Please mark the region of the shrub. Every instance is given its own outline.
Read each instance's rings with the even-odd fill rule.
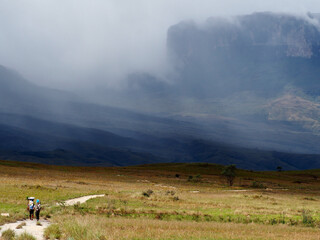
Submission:
[[[15,232],[13,230],[9,229],[7,230],[2,233],[2,239],[5,240],[14,240],[15,236]]]
[[[318,201],[314,198],[310,197],[306,197],[302,199],[304,200],[313,201]]]
[[[289,223],[291,226],[295,226],[299,224],[298,223],[297,221],[293,219],[289,219]]]
[[[255,179],[248,177],[246,177],[242,179],[246,180],[253,180]]]
[[[270,224],[273,225],[277,224],[278,222],[276,218],[272,218],[271,220],[270,218]]]
[[[112,199],[113,200],[108,199],[107,209],[110,211],[114,210],[115,208],[116,210],[115,203],[116,205],[116,201]]]
[[[175,191],[168,191],[167,190],[166,195],[170,195],[174,196],[175,195]]]
[[[251,187],[254,188],[259,188],[264,189],[267,187],[261,183],[254,181],[253,180]]]
[[[53,224],[49,226],[45,229],[44,233],[44,237],[47,239],[60,239],[62,234],[60,228],[58,224]]]
[[[236,171],[237,169],[235,165],[229,165],[228,167],[227,165],[221,173],[223,177],[224,176],[226,179],[230,187],[231,186],[232,186],[234,182],[234,180],[236,176]]]
[[[26,223],[24,222],[22,223],[20,223],[16,228],[16,229],[20,229],[24,227],[22,226],[26,226]]]
[[[79,203],[74,204],[73,207],[74,211],[78,212],[83,215],[87,212],[88,212],[88,208],[82,205],[78,202]]]
[[[89,237],[90,233],[90,227],[83,224],[80,224],[76,222],[70,222],[66,224],[64,224],[64,230],[67,239],[79,240],[86,239],[94,239]],[[92,230],[91,231],[92,233]]]
[[[286,219],[285,214],[283,211],[280,215],[279,219],[279,223],[284,224],[286,223]]]
[[[189,182],[201,182],[201,175],[198,175],[194,176],[189,176],[188,179]]]
[[[142,193],[143,196],[149,197],[153,194],[153,190],[150,189]]]
[[[36,240],[36,238],[30,234],[29,234],[25,232],[23,233],[14,239],[17,240]]]
[[[304,225],[313,226],[315,221],[314,220],[312,216],[311,217],[311,213],[310,210],[307,210],[303,209],[302,212],[302,222]]]
[[[298,180],[297,181],[293,181],[293,183],[301,184],[303,182]]]

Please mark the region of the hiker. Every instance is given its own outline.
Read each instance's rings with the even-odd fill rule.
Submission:
[[[39,198],[38,200],[37,198],[35,208],[36,214],[36,218],[38,222],[40,220],[40,216],[41,204]]]
[[[28,208],[29,212],[29,216],[30,220],[33,220],[34,216],[34,204],[33,200],[30,199],[29,201]]]

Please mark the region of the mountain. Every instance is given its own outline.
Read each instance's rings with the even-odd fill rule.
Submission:
[[[216,141],[202,140],[206,138],[204,132],[195,123],[177,119],[162,118],[120,109],[81,102],[75,97],[65,92],[59,92],[34,85],[25,80],[15,73],[2,67],[1,76],[1,90],[8,95],[1,95],[0,130],[0,158],[3,159],[55,164],[60,165],[93,166],[121,166],[163,162],[192,162],[235,163],[240,167],[256,169],[275,169],[279,164],[286,169],[310,168],[320,166],[320,155],[306,155],[278,153],[244,148]],[[228,135],[228,129],[222,128],[219,132]],[[310,159],[306,164],[302,163],[301,159]],[[118,134],[105,130],[107,129],[115,130]],[[219,126],[224,126],[222,121]]]
[[[235,17],[231,19],[209,18],[204,24],[197,24],[193,22],[182,22],[169,28],[167,42],[169,55],[176,70],[175,87],[179,89],[183,96],[194,99],[198,106],[215,106],[206,108],[201,113],[247,120],[248,125],[254,126],[258,124],[262,125],[271,127],[281,135],[290,132],[293,136],[289,139],[297,139],[297,142],[301,141],[301,136],[315,136],[310,144],[318,142],[319,131],[320,101],[320,26],[318,14],[309,14],[305,16],[295,16],[287,14],[278,14],[265,12]],[[261,127],[256,129],[261,132]],[[187,110],[194,113],[192,109]]]
[[[203,162],[227,164],[235,164],[240,167],[259,170],[274,169],[279,165],[288,170],[316,168],[320,167],[320,155],[283,153],[271,151],[265,151],[254,149],[247,149],[228,144],[189,138],[158,138],[153,136],[149,136],[142,139],[125,138],[108,132],[95,129],[90,129],[64,124],[45,121],[28,117],[23,117],[10,114],[1,114],[0,119],[8,124],[0,124],[0,158],[6,160],[14,160],[53,164],[58,165],[89,166],[123,166],[164,162]],[[23,119],[24,124],[18,124]]]
[[[257,13],[230,19],[210,18],[204,23],[182,22],[171,27],[168,31],[168,55],[175,72],[162,79],[149,73],[133,73],[128,76],[127,87],[117,90],[107,89],[93,95],[102,94],[99,104],[95,103],[93,97],[89,102],[82,96],[35,85],[14,71],[0,66],[0,159],[6,159],[68,165],[120,166],[159,162],[207,162],[225,164],[237,164],[240,168],[266,170],[272,170],[279,166],[289,169],[320,168],[320,151],[318,145],[320,138],[319,126],[320,106],[319,90],[320,38],[318,19],[313,15],[302,17],[281,14],[265,13]]]
[[[0,113],[9,113],[24,116],[28,116],[48,121],[70,124],[82,127],[93,128],[121,133],[128,132],[129,135],[136,131],[144,133],[152,132],[154,134],[174,134],[171,128],[180,129],[186,133],[188,128],[192,128],[193,124],[156,116],[152,115],[105,105],[99,105],[84,101],[79,97],[68,92],[58,91],[38,86],[26,80],[21,76],[15,72],[4,67],[0,67]],[[19,124],[24,124],[22,119]]]
[[[127,89],[101,91],[102,99],[118,106],[147,112],[163,117],[194,124],[189,130],[188,134],[203,139],[227,143],[248,148],[301,153],[320,154],[318,144],[320,137],[318,126],[320,97],[320,27],[318,15],[297,16],[286,14],[278,14],[265,12],[227,18],[210,18],[203,23],[184,21],[170,27],[167,34],[167,54],[174,72],[160,78],[149,73],[137,72],[129,75]],[[299,99],[300,104],[292,104],[293,99]],[[291,100],[286,101],[288,95]]]
[[[256,13],[251,15],[239,16],[232,19],[209,18],[204,24],[200,25],[193,22],[182,22],[171,27],[168,31],[168,50],[179,74],[178,83],[185,93],[197,97],[228,96],[240,91],[253,91],[260,95],[267,97],[273,97],[281,93],[286,85],[290,84],[302,89],[309,94],[320,95],[319,69],[320,57],[320,40],[319,23],[316,18],[294,16],[290,15],[269,13]]]

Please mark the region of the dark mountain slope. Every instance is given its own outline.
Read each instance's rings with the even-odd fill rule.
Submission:
[[[235,164],[239,167],[247,169],[266,170],[274,170],[278,166],[282,166],[285,170],[305,169],[320,168],[320,155],[294,154],[243,148],[231,145],[205,141],[201,140],[183,139],[158,139],[154,138],[150,139],[152,144],[144,143],[146,144],[142,151],[135,150],[138,146],[122,146],[118,143],[118,147],[112,147],[113,144],[105,145],[101,142],[87,140],[83,141],[77,139],[59,137],[55,135],[41,134],[6,126],[0,125],[0,158],[3,159],[55,164],[56,165],[91,166],[123,166],[162,162],[204,162],[226,164]]]
[[[118,108],[88,103],[83,101],[67,92],[58,91],[40,87],[29,82],[16,73],[1,66],[0,69],[0,113],[9,113],[28,116],[40,119],[57,122],[65,123],[92,128],[112,130],[116,129],[135,130],[150,132],[151,129],[158,134],[167,132],[166,128],[171,130],[171,126],[177,129],[185,127],[190,128],[192,124],[159,117]]]
[[[109,166],[113,165],[117,166],[130,165],[163,161],[160,157],[156,157],[151,154],[128,149],[138,149],[142,144],[137,141],[120,137],[110,133],[92,129],[79,128],[66,125],[50,123],[38,120],[28,119],[29,123],[36,124],[41,124],[41,127],[47,127],[48,131],[44,129],[38,128],[34,132],[30,129],[24,129],[0,124],[0,156],[4,159],[27,161],[65,165],[80,165]]]
[[[312,23],[318,20],[287,15],[267,13],[258,13],[250,15],[236,17],[233,20],[210,18],[202,27],[192,22],[183,22],[171,27],[168,32],[168,48],[180,75],[180,85],[187,94],[199,97],[220,96],[230,95],[236,91],[254,91],[265,96],[274,96],[280,93],[287,84],[293,84],[310,93],[319,95],[320,91],[319,73],[320,55],[320,37],[319,26]]]

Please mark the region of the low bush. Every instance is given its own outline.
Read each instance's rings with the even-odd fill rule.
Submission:
[[[62,233],[58,224],[53,224],[49,226],[45,229],[44,233],[44,237],[47,239],[53,240],[56,239],[60,239],[62,234]]]
[[[304,200],[313,201],[318,201],[314,198],[310,197],[306,197],[302,199]]]
[[[315,221],[312,216],[310,210],[307,210],[303,209],[302,212],[302,223],[305,225],[309,226],[313,226],[315,222]]]
[[[16,227],[16,229],[20,229],[24,227],[22,226],[26,226],[26,223],[24,222],[20,224]]]
[[[168,191],[167,190],[166,195],[170,195],[174,196],[175,195],[175,191]]]
[[[15,232],[13,230],[9,229],[5,231],[4,231],[1,236],[3,240],[14,240],[15,236]]]
[[[17,240],[36,240],[36,238],[30,234],[29,234],[25,232],[23,233],[14,239]]]
[[[153,194],[153,190],[150,189],[142,193],[143,196],[149,197]]]
[[[266,189],[266,186],[259,182],[253,181],[251,187],[253,188],[257,188]]]
[[[201,182],[201,175],[199,174],[195,176],[189,176],[188,179],[189,182]]]

